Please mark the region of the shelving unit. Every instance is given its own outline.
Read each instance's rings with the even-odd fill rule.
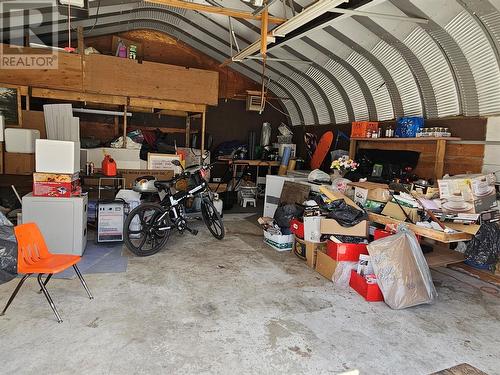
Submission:
[[[389,148],[397,151],[399,149],[398,144],[405,143],[405,144],[430,143],[436,143],[436,148],[434,156],[434,163],[433,178],[438,179],[442,178],[444,171],[444,162],[447,142],[452,141],[460,141],[462,138],[454,137],[420,137],[416,138],[350,138],[350,147],[349,152],[350,158],[354,159],[358,148],[362,147],[363,144],[378,143],[391,143],[395,144]]]

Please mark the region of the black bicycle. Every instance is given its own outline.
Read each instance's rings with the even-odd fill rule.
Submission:
[[[131,211],[124,222],[124,241],[129,250],[138,256],[150,256],[161,250],[168,240],[171,230],[175,228],[181,233],[187,231],[194,235],[198,234],[198,230],[188,227],[188,215],[186,214],[185,203],[188,198],[201,197],[201,215],[204,222],[211,233],[216,239],[222,240],[225,235],[225,229],[221,216],[213,204],[209,187],[205,177],[214,164],[205,164],[203,159],[202,165],[186,168],[176,177],[170,180],[154,182],[154,186],[159,192],[164,191],[165,195],[159,203],[142,203]],[[185,179],[189,181],[188,190],[172,193],[172,189],[177,182]],[[181,168],[181,163],[175,160],[173,164]]]

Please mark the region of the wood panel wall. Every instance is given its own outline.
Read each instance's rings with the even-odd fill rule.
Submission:
[[[160,32],[149,30],[135,30],[118,34],[116,36],[142,44],[143,49],[142,51],[144,60],[152,62],[162,63],[214,71],[219,72],[219,98],[233,98],[245,94],[246,90],[258,90],[260,85],[227,66],[225,67],[220,67],[220,62],[184,43]],[[103,54],[114,55],[115,51],[112,50],[112,42],[113,36],[109,35],[104,36],[85,38],[85,45],[94,47]]]
[[[113,95],[118,95],[124,97],[145,98],[197,104],[218,105],[218,72],[174,65],[146,62],[139,64],[136,60],[123,59],[112,56],[98,55],[91,55],[82,57],[77,54],[57,53],[57,69],[0,69],[0,82],[17,85],[68,91]],[[26,56],[37,54],[41,49],[28,48],[16,49],[3,45],[3,51],[7,53],[21,53]]]
[[[425,127],[448,127],[453,135],[461,138],[461,141],[447,143],[444,172],[451,175],[467,173],[478,173],[482,171],[485,148],[484,142],[486,138],[486,118],[460,118],[425,120]],[[429,143],[390,143],[382,142],[374,143],[360,142],[359,148],[395,150],[407,150],[420,152],[419,162],[415,172],[420,176],[431,179],[434,165],[434,157],[437,145]],[[294,142],[297,143],[298,152],[302,157],[306,157],[306,151],[303,138],[305,132],[315,133],[318,138],[328,130],[332,130],[336,138],[340,130],[350,137],[351,124],[341,124],[339,125],[304,126],[294,127]],[[348,150],[350,145],[346,139],[339,139],[338,148]],[[381,122],[382,126],[390,125],[395,126],[395,121]]]

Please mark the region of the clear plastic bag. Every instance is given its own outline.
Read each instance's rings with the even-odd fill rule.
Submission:
[[[433,303],[437,297],[437,293],[433,283],[429,268],[423,254],[417,239],[413,232],[404,227],[399,229],[399,232],[394,235],[372,242],[367,246],[373,265],[374,270],[378,280],[378,284],[383,294],[386,303],[393,309],[401,309],[422,304]]]
[[[349,283],[351,272],[351,270],[355,269],[357,262],[339,261],[332,277],[332,281],[336,287],[345,288],[349,288]]]

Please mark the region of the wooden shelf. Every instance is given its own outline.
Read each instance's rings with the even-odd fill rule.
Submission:
[[[383,215],[372,213],[368,213],[368,217],[370,221],[380,224],[384,225],[389,224],[402,224],[407,225],[409,229],[413,231],[414,233],[433,240],[444,243],[450,243],[462,241],[470,241],[473,237],[471,234],[462,232],[450,233],[446,233],[432,229],[421,227],[414,224],[408,223],[395,219]]]
[[[422,142],[447,141],[459,141],[462,139],[458,137],[425,137],[403,138],[398,138],[392,137],[394,138],[351,138],[351,140],[358,141],[382,142]]]
[[[384,149],[397,150],[401,148],[398,144],[414,144],[416,148],[418,144],[435,143],[434,160],[434,166],[432,174],[423,177],[429,178],[431,177],[437,180],[442,178],[444,173],[444,165],[446,150],[446,143],[450,141],[459,141],[462,139],[458,137],[418,137],[413,138],[350,138],[350,144],[349,155],[351,159],[355,158],[358,147],[361,142],[361,145],[369,143],[383,143],[386,145]],[[403,147],[406,151],[407,150],[406,146]]]

